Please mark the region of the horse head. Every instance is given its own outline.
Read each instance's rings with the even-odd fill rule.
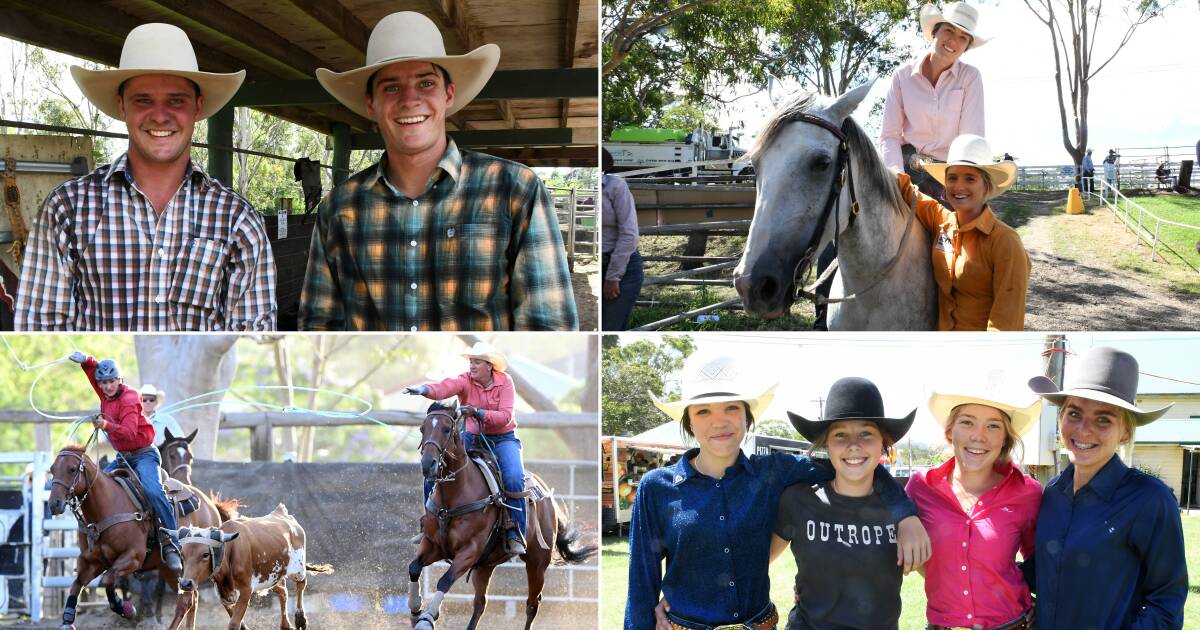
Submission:
[[[194,430],[187,436],[174,436],[168,427],[165,431],[163,444],[158,447],[162,467],[169,476],[185,483],[189,483],[193,456],[190,450],[190,445],[198,433],[198,429]]]
[[[867,94],[872,84],[868,83],[834,99],[807,93],[799,95],[777,111],[767,123],[750,155],[756,172],[756,198],[754,214],[743,256],[734,273],[734,285],[749,313],[768,318],[777,318],[787,313],[794,299],[794,284],[798,268],[813,262],[823,246],[845,225],[850,213],[848,206],[831,213],[842,194],[849,194],[849,186],[840,185],[844,170],[849,161],[845,129],[855,123],[847,120]]]
[[[457,405],[453,403],[443,403],[439,401],[431,404],[427,410],[427,414],[421,426],[422,443],[420,448],[422,472],[426,479],[436,479],[446,461],[455,459],[459,454],[465,452],[460,435],[462,428],[463,420],[456,412]]]
[[[50,469],[51,474],[49,508],[52,515],[56,516],[62,514],[70,497],[84,499],[100,473],[99,469],[86,454],[82,446],[73,445],[62,448]]]

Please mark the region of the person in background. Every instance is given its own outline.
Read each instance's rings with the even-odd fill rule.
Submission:
[[[602,273],[603,283],[602,330],[627,330],[630,316],[644,279],[643,263],[637,248],[639,237],[634,199],[624,179],[610,174],[613,167],[613,158],[607,149],[603,149],[602,160],[603,171],[602,184],[603,191],[602,206]]]
[[[1115,191],[1116,185],[1116,169],[1117,163],[1120,157],[1114,149],[1110,149],[1103,162],[1104,174],[1105,180]]]
[[[1081,162],[1081,173],[1082,193],[1086,195],[1094,191],[1095,186],[1093,180],[1095,174],[1095,170],[1092,155],[1092,149],[1088,148]]]

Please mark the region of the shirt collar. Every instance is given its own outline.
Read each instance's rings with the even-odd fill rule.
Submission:
[[[122,174],[125,182],[131,184],[135,183],[133,177],[132,173],[129,167],[128,152],[124,152],[118,157],[109,168],[107,173],[104,176],[104,180],[107,184],[114,176],[118,172]],[[185,181],[194,177],[199,180],[202,186],[202,191],[215,184],[214,180],[197,165],[194,160],[189,159],[184,176]]]
[[[699,447],[690,449],[683,454],[675,465],[671,467],[673,485],[678,486],[692,478],[704,475],[698,471],[691,465],[690,460],[699,453]],[[750,459],[744,453],[739,451],[738,457],[734,464],[727,469],[727,471],[736,471],[739,467],[745,469],[748,474],[754,475],[755,471]]]
[[[430,179],[426,186],[427,190],[439,180],[438,171],[446,174],[455,182],[459,182],[462,162],[462,155],[453,139],[447,136],[447,146]],[[404,196],[402,192],[393,185],[386,177],[387,169],[387,154],[386,149],[379,162],[371,179],[364,183],[368,186],[372,186],[377,181],[382,181],[387,188],[396,195]]]
[[[977,229],[985,234],[990,235],[995,227],[996,222],[996,218],[989,205],[985,205],[979,216],[972,220],[966,224],[959,227],[959,232],[964,232],[973,229]]]
[[[1115,453],[1111,458],[1082,489],[1089,489],[1105,502],[1109,502],[1128,469],[1128,468]],[[1073,462],[1060,477],[1056,485],[1058,490],[1069,497],[1073,495],[1073,478],[1076,471]]]
[[[926,483],[932,487],[942,483],[950,483],[950,478],[955,468],[956,460],[951,456],[946,462],[930,470],[926,475]],[[1020,483],[1024,475],[1019,468],[1010,461],[994,463],[993,469],[1003,477],[996,487],[1012,482],[1015,478]]]
[[[932,52],[927,52],[917,63],[913,64],[911,75],[914,77],[922,75],[922,68],[925,62],[932,54]],[[961,58],[957,60],[944,72],[956,77],[959,72],[962,63]]]

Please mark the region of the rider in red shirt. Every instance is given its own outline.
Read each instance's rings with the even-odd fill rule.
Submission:
[[[105,470],[110,472],[125,464],[136,472],[147,497],[165,528],[171,530],[178,529],[174,512],[167,499],[159,479],[160,455],[154,444],[154,429],[143,413],[141,397],[138,391],[124,384],[117,365],[112,359],[98,361],[93,357],[76,351],[69,358],[80,365],[100,399],[100,414],[91,421],[94,427],[107,433],[110,442],[118,454]],[[178,573],[183,569],[178,551],[170,537],[161,536],[162,558],[167,567]]]

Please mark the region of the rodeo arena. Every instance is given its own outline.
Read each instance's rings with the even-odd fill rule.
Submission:
[[[16,424],[33,428],[31,450],[0,448],[0,622],[35,628],[234,627],[230,616],[245,614],[244,627],[347,628],[560,628],[598,617],[599,578],[596,554],[599,525],[595,343],[562,337],[526,357],[468,336],[443,335],[435,339],[359,338],[363,348],[393,343],[414,349],[415,359],[387,363],[374,377],[365,365],[307,387],[255,375],[251,385],[225,385],[166,394],[145,381],[170,381],[148,365],[146,344],[203,344],[202,336],[133,340],[139,359],[120,366],[125,385],[159,401],[150,420],[167,428],[158,447],[164,490],[176,511],[183,569],[177,594],[171,571],[159,572],[159,546],[134,474],[97,474],[97,467],[120,457],[97,427],[96,396],[77,400],[77,410],[43,409],[48,393],[64,382],[87,385],[85,358],[123,343],[93,336],[68,338],[78,353],[56,357],[67,337],[45,342],[36,352],[0,336],[8,371],[29,382],[26,406],[0,410],[0,429]],[[491,443],[467,456],[458,434],[475,410],[455,398],[434,401],[420,394],[423,385],[467,375],[467,358],[482,355],[504,370],[515,389],[514,415],[524,447],[528,523],[525,555],[507,553],[499,516],[505,490],[494,473],[483,473]],[[371,453],[372,444],[386,444],[376,461],[336,461],[302,436],[353,427],[349,448]],[[231,461],[193,454],[213,451],[218,443],[248,454],[248,461]],[[75,603],[73,621],[63,614],[79,572],[91,575]],[[217,414],[219,430],[197,440],[197,414]],[[434,493],[423,510],[422,485],[433,481]],[[242,348],[257,342],[249,337],[227,342]],[[128,551],[113,552],[123,539],[131,541]],[[93,547],[105,558],[95,565]]]
[[[703,329],[706,322],[719,322],[722,313],[743,310],[742,298],[734,291],[733,272],[742,257],[742,243],[750,232],[757,194],[754,171],[734,129],[724,132],[620,128],[603,145],[615,157],[613,174],[626,180],[635,202],[645,277],[635,308],[633,330]],[[1107,179],[1099,163],[1088,191],[1081,194],[1074,165],[1018,166],[1018,180],[1011,190],[1034,204],[1068,201],[1067,213],[1105,211],[1141,243],[1143,258],[1186,267],[1200,280],[1200,268],[1194,254],[1200,252],[1200,213],[1189,223],[1169,220],[1142,206],[1131,196],[1162,195],[1194,200],[1200,199],[1200,172],[1193,172],[1199,146],[1119,147],[1114,179]],[[1162,238],[1163,231],[1173,226],[1191,234],[1197,248],[1173,246]],[[639,308],[672,309],[680,312],[648,321],[635,318]],[[687,288],[702,304],[682,299],[678,287]],[[813,291],[817,274],[811,273],[805,292]],[[647,254],[646,241],[654,242]]]
[[[373,122],[339,104],[313,77],[317,67],[343,71],[362,65],[372,25],[394,11],[416,11],[433,17],[451,54],[493,43],[502,49],[498,69],[472,102],[446,119],[447,132],[460,148],[478,151],[536,168],[595,169],[599,142],[597,8],[595,0],[529,0],[516,13],[502,0],[464,0],[446,3],[411,0],[383,3],[362,0],[250,4],[220,0],[204,3],[161,1],[111,4],[69,0],[47,3],[19,0],[6,6],[0,36],[107,66],[117,67],[127,33],[148,21],[177,25],[190,35],[199,68],[212,72],[246,71],[246,79],[231,101],[208,120],[206,138],[197,133],[191,146],[208,151],[203,170],[237,192],[235,173],[245,171],[249,159],[283,162],[295,175],[295,184],[274,198],[272,207],[260,207],[277,267],[278,331],[295,330],[317,201],[351,175],[352,152],[384,150],[384,143]],[[5,208],[0,214],[0,283],[10,297],[18,294],[22,255],[43,199],[63,181],[92,172],[94,138],[114,138],[121,154],[127,134],[59,124],[52,125],[0,116],[0,167],[5,189]],[[549,187],[570,267],[582,328],[596,329],[598,281],[589,282],[599,265],[599,224],[594,187]],[[235,108],[250,108],[324,135],[324,151],[318,156],[281,155],[270,150],[249,150],[236,135]],[[13,330],[13,312],[0,301],[0,330]]]

